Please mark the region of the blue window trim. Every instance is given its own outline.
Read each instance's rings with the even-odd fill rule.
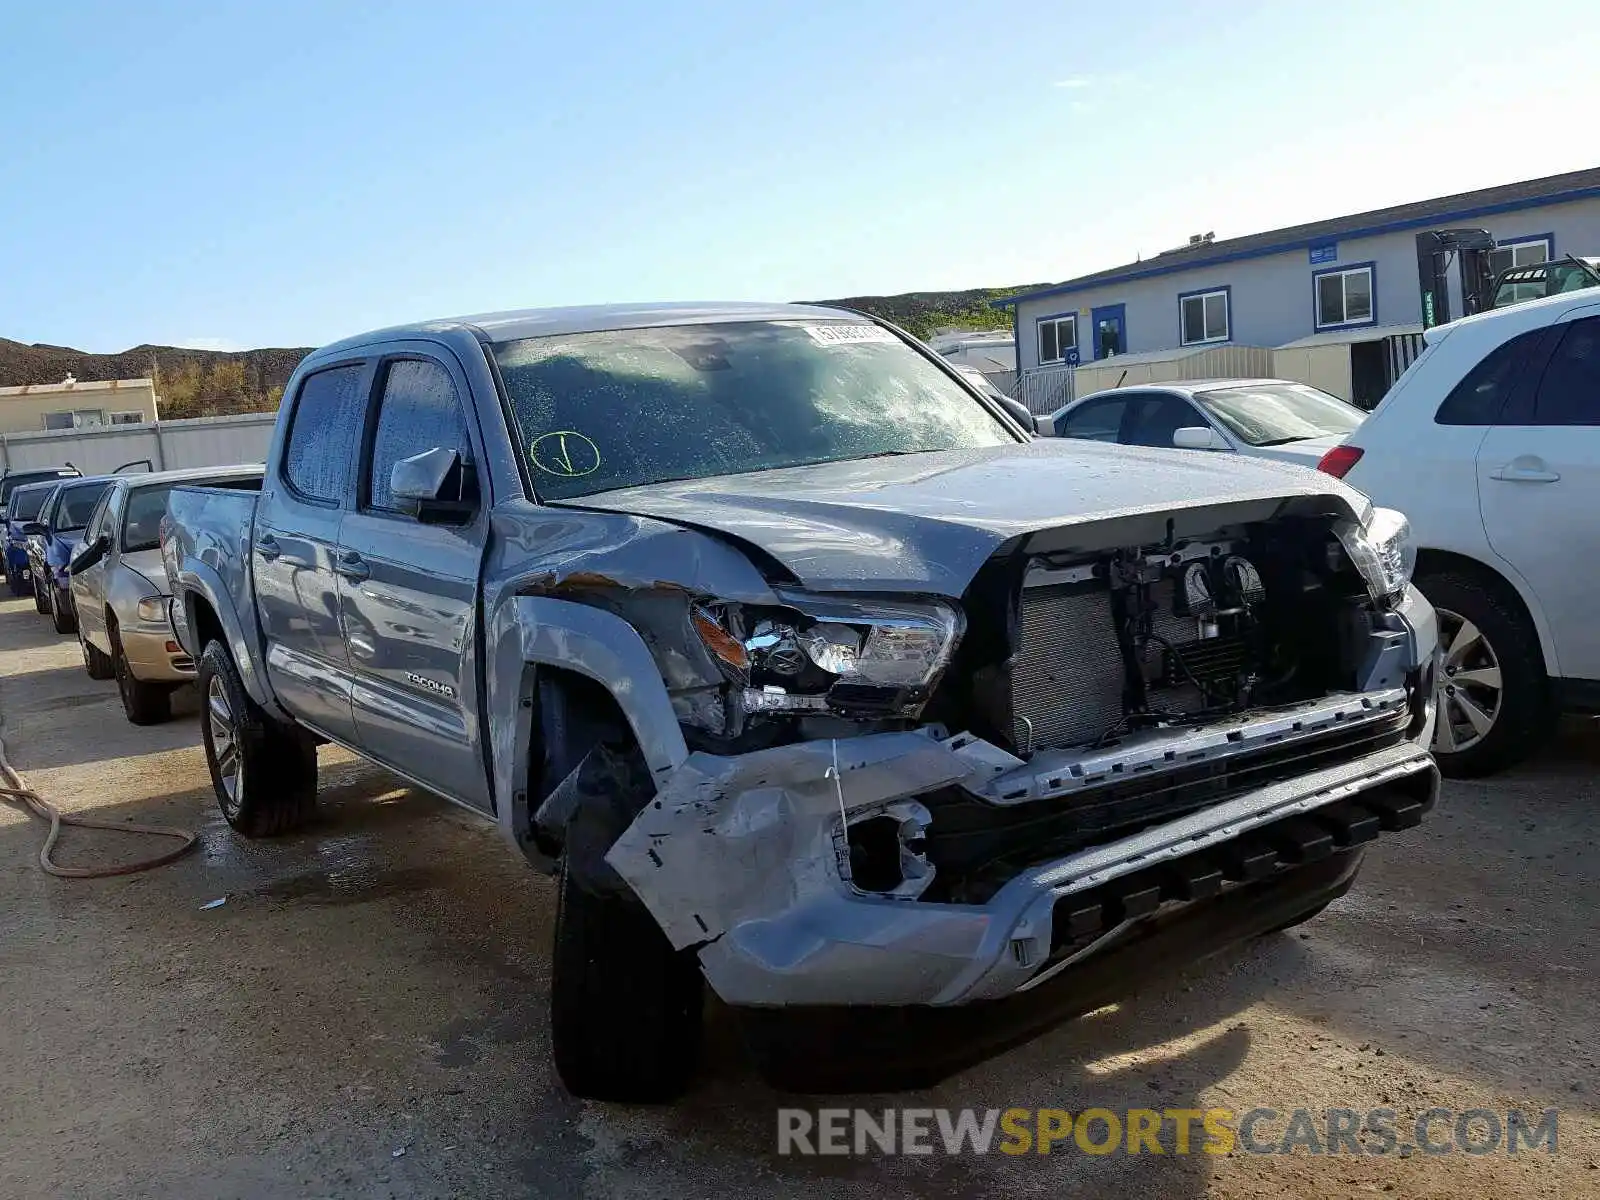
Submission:
[[[1344,242],[1389,233],[1428,227],[1439,227],[1458,221],[1559,204],[1600,196],[1600,185],[1568,189],[1544,195],[1458,209],[1437,211],[1426,215],[1333,232],[1324,231],[1312,236],[1303,236],[1245,250],[1226,253],[1197,262],[1155,263],[1122,273],[1058,285],[991,301],[991,306],[999,308],[1052,296],[1063,295],[1150,277],[1193,270],[1211,269],[1227,263],[1303,249],[1331,240]]]
[[[1045,362],[1040,355],[1039,328],[1043,323],[1058,321],[1069,317],[1073,318],[1074,338],[1071,349],[1078,350],[1081,359],[1079,335],[1079,313],[1074,309],[1035,318],[1035,353],[1036,365],[1041,366],[1068,365],[1068,359],[1064,352],[1065,348],[1058,344],[1058,351],[1062,351],[1062,357]]]
[[[1090,326],[1092,358],[1096,361],[1103,361],[1100,351],[1098,327],[1102,317],[1114,317],[1119,321],[1121,347],[1116,353],[1127,353],[1127,343],[1128,335],[1125,303],[1114,303],[1092,307],[1090,317]]]
[[[1313,326],[1316,332],[1331,331],[1369,327],[1378,324],[1378,305],[1375,260],[1342,264],[1312,272],[1312,304]],[[1330,275],[1353,273],[1365,269],[1369,274],[1369,291],[1371,299],[1369,317],[1363,320],[1328,323],[1321,322],[1319,308],[1319,294],[1320,278]]]
[[[1177,297],[1177,322],[1178,344],[1180,348],[1196,346],[1210,346],[1223,345],[1232,341],[1232,320],[1231,285],[1222,284],[1179,293]],[[1219,339],[1206,339],[1190,342],[1184,340],[1183,317],[1183,303],[1186,299],[1219,293],[1225,295],[1225,311],[1227,326],[1227,335]]]

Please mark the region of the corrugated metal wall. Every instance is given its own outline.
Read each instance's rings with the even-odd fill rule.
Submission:
[[[264,461],[277,414],[263,413],[71,430],[16,433],[0,436],[0,470],[59,466],[69,462],[86,474],[108,472],[125,463],[148,459],[156,470]]]

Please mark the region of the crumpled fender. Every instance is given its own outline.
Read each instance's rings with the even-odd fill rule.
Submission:
[[[975,765],[923,732],[904,732],[805,742],[727,758],[696,751],[658,785],[658,793],[609,850],[605,861],[624,878],[678,949],[717,939],[735,922],[791,908],[809,893],[837,894],[840,815],[954,783],[971,774]]]

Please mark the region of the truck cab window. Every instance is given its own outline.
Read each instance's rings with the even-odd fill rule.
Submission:
[[[284,455],[284,476],[295,492],[310,499],[337,502],[346,497],[353,468],[353,431],[360,429],[362,400],[359,385],[365,368],[359,363],[314,373],[306,378],[300,388]]]
[[[399,360],[389,364],[379,405],[370,461],[367,508],[398,511],[390,492],[390,474],[396,462],[435,448],[456,449],[464,461],[471,458],[471,446],[459,400],[449,372],[437,363],[423,360]]]

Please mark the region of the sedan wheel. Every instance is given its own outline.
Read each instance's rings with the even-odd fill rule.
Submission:
[[[1459,753],[1477,745],[1490,733],[1500,712],[1504,692],[1500,662],[1493,646],[1473,622],[1447,609],[1437,608],[1442,659],[1435,686],[1436,721],[1432,749],[1439,754]]]
[[[214,675],[208,682],[206,699],[207,709],[206,715],[211,736],[211,745],[222,793],[219,797],[225,816],[231,820],[238,815],[243,771],[243,760],[240,752],[237,722],[220,678]]]

